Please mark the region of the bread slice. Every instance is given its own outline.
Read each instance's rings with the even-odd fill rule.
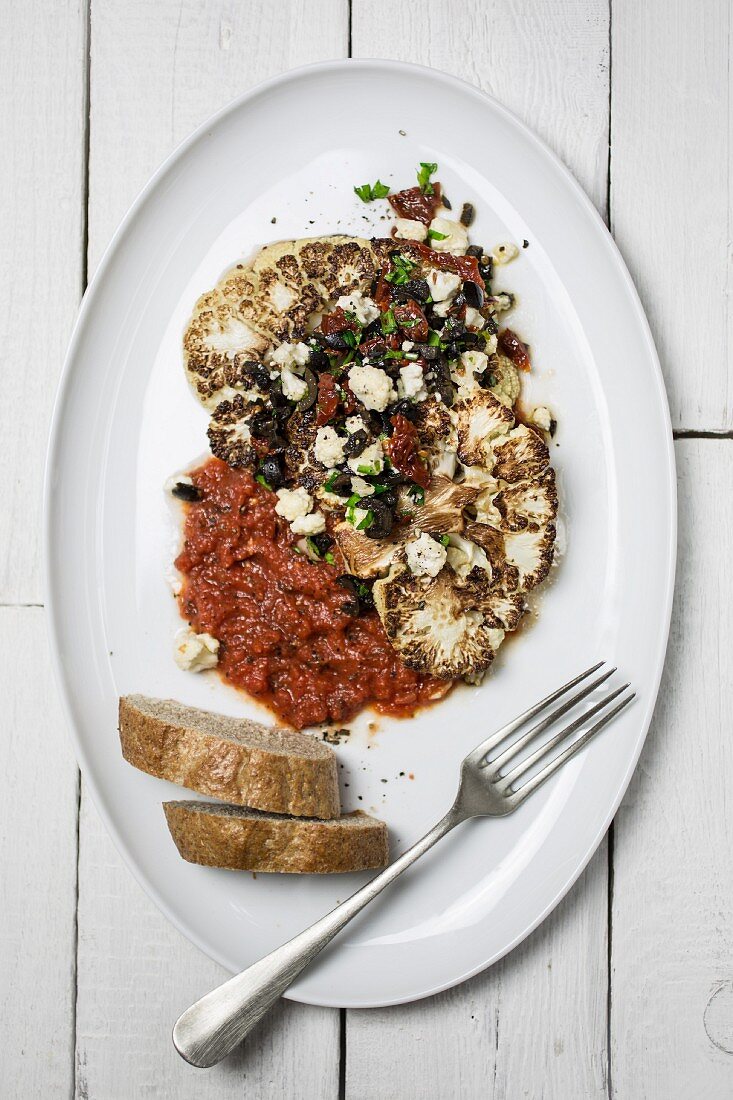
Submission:
[[[180,854],[188,862],[213,867],[261,872],[300,873],[322,873],[349,872],[385,866],[388,860],[387,828],[384,823],[358,811],[333,820],[297,819],[250,811],[237,806],[191,801],[172,801],[163,804],[169,829]]]
[[[136,768],[194,791],[232,803],[275,813],[330,819],[340,816],[336,755],[328,745],[306,734],[282,729],[271,729],[248,720],[225,717],[168,700],[158,700],[139,695],[121,697],[119,705],[119,730],[123,757]]]

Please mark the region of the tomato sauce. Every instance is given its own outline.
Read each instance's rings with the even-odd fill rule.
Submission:
[[[391,646],[375,611],[355,617],[343,611],[351,596],[336,581],[341,570],[324,562],[312,563],[293,549],[296,540],[285,521],[275,513],[276,496],[256,482],[250,473],[213,458],[190,475],[202,499],[185,506],[184,545],[175,563],[184,580],[178,600],[181,613],[196,631],[211,633],[220,643],[218,670],[226,680],[264,702],[285,722],[297,729],[324,722],[345,722],[370,703],[380,711],[405,716],[445,695],[451,684],[423,676],[405,667]]]

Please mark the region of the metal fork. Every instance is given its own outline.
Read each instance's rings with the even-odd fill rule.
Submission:
[[[297,977],[350,920],[431,847],[457,825],[475,816],[504,816],[514,811],[632,701],[634,693],[624,695],[629,683],[607,694],[524,758],[517,759],[526,747],[608,680],[617,669],[605,670],[503,748],[507,739],[604,666],[601,661],[555,691],[500,729],[468,754],[462,763],[459,790],[449,812],[423,837],[353,895],[301,933],[196,1002],[179,1017],[173,1029],[173,1042],[179,1054],[192,1065],[204,1068],[214,1065],[231,1052],[249,1033]],[[516,785],[547,753],[567,740],[569,744],[523,784]],[[568,740],[594,718],[598,720],[574,740]]]

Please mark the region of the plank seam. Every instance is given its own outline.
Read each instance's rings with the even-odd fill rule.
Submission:
[[[686,429],[676,429],[672,432],[674,440],[687,439],[704,439],[727,440],[733,439],[733,431],[729,430],[708,430]]]

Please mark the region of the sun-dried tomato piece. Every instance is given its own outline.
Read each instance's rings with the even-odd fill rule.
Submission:
[[[505,355],[521,370],[528,371],[531,369],[531,364],[528,349],[521,339],[510,328],[505,328],[498,334],[498,348]]]
[[[337,306],[332,312],[324,315],[320,324],[319,329],[324,335],[331,335],[348,330],[354,332],[358,332],[358,325],[356,321],[347,319],[346,315],[343,309]]]
[[[425,195],[419,186],[414,187],[389,195],[389,202],[399,217],[420,222],[429,225],[442,201],[440,183],[434,183],[432,187],[432,195]]]
[[[410,298],[407,302],[395,305],[393,311],[396,323],[404,334],[406,338],[414,342],[423,342],[428,339],[429,331],[429,326],[424,313],[418,302]]]
[[[460,276],[463,282],[470,281],[475,283],[484,290],[485,284],[480,272],[477,258],[472,256],[456,256],[450,253],[435,250],[420,242],[411,242],[414,248],[418,250],[421,256],[433,266],[450,271]]]
[[[320,427],[325,425],[331,421],[338,410],[341,398],[334,375],[325,372],[319,375],[318,384],[318,391],[316,425]]]
[[[419,454],[419,438],[415,426],[405,417],[398,413],[390,418],[394,429],[393,433],[385,445],[387,452],[394,467],[405,477],[416,483],[424,489],[427,489],[430,481],[430,474]]]

